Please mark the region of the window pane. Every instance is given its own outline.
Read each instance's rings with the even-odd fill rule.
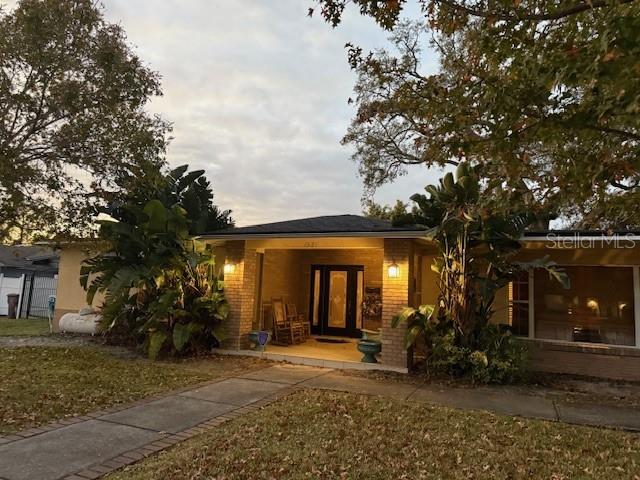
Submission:
[[[517,299],[521,301],[528,301],[529,299],[529,293],[528,276],[527,279],[523,281],[519,281],[518,284],[518,297]]]
[[[524,336],[528,336],[529,311],[529,307],[527,303],[514,303],[510,305],[509,316],[512,333],[515,335]]]
[[[314,281],[313,286],[314,284],[313,303],[313,309],[312,326],[318,326],[319,322],[319,316],[320,294],[320,283],[321,273],[318,269],[314,271]]]
[[[571,281],[571,288],[567,291],[556,281],[550,279],[546,271],[536,271],[534,285],[536,338],[581,342],[590,342],[623,345],[635,345],[635,337],[633,278],[632,269],[627,267],[565,267]]]
[[[363,319],[362,310],[364,283],[364,271],[357,271],[357,287],[356,310],[356,329],[363,329]]]
[[[329,282],[329,302],[328,325],[329,327],[340,328],[346,328],[347,290],[347,271],[330,271]]]

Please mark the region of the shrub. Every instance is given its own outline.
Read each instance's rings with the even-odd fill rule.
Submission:
[[[141,209],[133,205],[126,206],[127,213],[126,220],[101,222],[100,236],[109,246],[108,250],[85,261],[81,271],[81,283],[86,290],[89,304],[97,291],[106,295],[102,313],[107,335],[140,345],[153,360],[159,355],[193,353],[215,346],[223,336],[222,325],[227,316],[229,308],[224,296],[222,282],[216,277],[214,259],[209,251],[198,249],[188,236],[188,221],[182,208],[176,205],[168,209],[159,200],[151,200]]]
[[[489,209],[482,202],[483,184],[477,167],[461,161],[454,173],[447,173],[437,185],[429,185],[425,188],[427,195],[416,194],[410,198],[416,205],[410,214],[401,215],[393,220],[396,225],[410,224],[423,226],[427,230],[427,236],[436,246],[437,254],[431,268],[437,275],[438,297],[436,306],[423,306],[416,310],[410,308],[400,313],[395,325],[401,320],[408,321],[407,346],[415,345],[417,338],[424,337],[427,348],[427,359],[430,368],[454,375],[468,375],[477,382],[510,382],[520,377],[526,365],[526,348],[509,331],[491,324],[496,294],[523,273],[536,269],[546,269],[550,276],[569,288],[569,279],[562,269],[546,258],[525,262],[515,260],[522,246],[521,239],[527,229],[544,218],[528,210],[514,209],[507,204],[498,209]]]
[[[509,383],[523,380],[527,376],[529,355],[527,346],[515,337],[506,326],[489,324],[482,327],[472,343],[462,345],[459,333],[452,322],[436,315],[436,308],[432,305],[423,305],[417,309],[406,308],[392,320],[394,328],[403,322],[407,322],[406,347],[415,346],[418,338],[423,338],[425,347],[425,367],[429,374],[457,377],[469,377],[474,383]]]

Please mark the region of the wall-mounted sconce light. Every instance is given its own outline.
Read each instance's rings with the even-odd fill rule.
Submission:
[[[235,272],[236,268],[236,267],[235,263],[229,262],[225,262],[223,269],[224,274],[232,274]]]
[[[400,278],[400,268],[398,264],[394,262],[388,266],[388,277],[391,278]]]

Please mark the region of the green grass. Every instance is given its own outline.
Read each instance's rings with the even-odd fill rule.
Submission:
[[[0,336],[28,336],[49,335],[49,326],[48,319],[44,318],[35,318],[35,317],[24,319],[8,319],[4,317],[0,319]]]
[[[61,348],[0,348],[0,435],[39,425],[68,416],[79,415],[117,404],[134,401],[147,396],[212,379],[227,374],[237,373],[260,364],[256,359],[237,357],[214,357],[198,360],[175,362],[153,362],[143,359],[120,358],[97,348],[85,347]]]
[[[637,436],[624,432],[501,416],[481,412],[432,407],[417,403],[397,402],[382,398],[330,392],[303,391],[257,411],[224,424],[215,429],[109,476],[106,480],[141,480],[175,478],[195,480],[200,479],[368,479],[530,479],[609,478],[636,479],[640,468],[640,442]]]

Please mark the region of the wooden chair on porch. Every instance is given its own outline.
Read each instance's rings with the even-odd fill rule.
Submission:
[[[286,303],[285,308],[287,319],[293,324],[298,324],[301,326],[303,333],[305,339],[309,338],[311,334],[310,329],[310,323],[306,320],[304,314],[297,314],[297,308],[295,303]]]
[[[304,342],[304,330],[302,326],[299,322],[291,322],[286,313],[285,304],[283,300],[274,298],[271,303],[271,307],[273,322],[273,330],[275,343],[287,345]]]

